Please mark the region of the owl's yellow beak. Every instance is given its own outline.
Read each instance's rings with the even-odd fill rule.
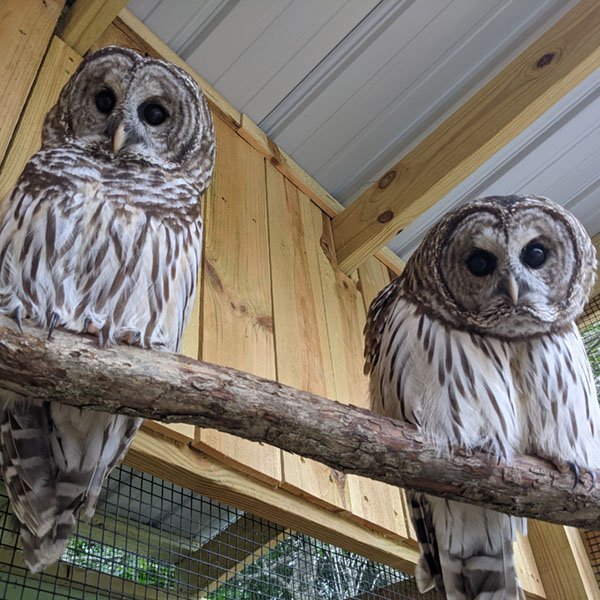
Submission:
[[[508,294],[512,301],[515,306],[518,302],[519,294],[519,289],[518,284],[515,278],[512,274],[509,274],[507,281],[507,285],[506,287]]]
[[[120,123],[117,128],[113,137],[113,150],[114,156],[118,154],[124,143],[126,138],[124,124]]]

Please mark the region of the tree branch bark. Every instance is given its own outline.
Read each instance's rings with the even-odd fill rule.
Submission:
[[[450,456],[440,456],[435,444],[425,438],[410,425],[379,416],[366,410],[332,401],[236,370],[192,360],[181,356],[124,346],[100,349],[95,339],[56,330],[49,342],[44,331],[25,325],[25,334],[21,334],[10,319],[0,316],[0,388],[3,397],[51,400],[86,409],[137,416],[167,422],[183,422],[223,431],[252,440],[264,442],[326,464],[335,469],[452,499],[492,508],[502,512],[585,528],[600,529],[600,483],[593,483],[589,473],[575,487],[572,473],[561,474],[549,463],[530,456],[517,456],[509,464],[484,454],[457,451]]]

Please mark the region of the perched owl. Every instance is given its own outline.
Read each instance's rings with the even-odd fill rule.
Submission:
[[[25,317],[50,333],[57,326],[73,332],[96,332],[102,345],[124,341],[152,349],[179,352],[182,334],[193,303],[201,254],[202,229],[200,199],[211,178],[215,156],[214,130],[207,104],[194,80],[178,67],[119,47],[107,47],[87,56],[63,90],[58,101],[45,118],[42,149],[31,158],[6,203],[0,227],[0,312],[14,317],[19,325]],[[3,475],[12,508],[19,522],[26,563],[34,573],[61,557],[81,510],[91,517],[105,477],[124,455],[142,419],[79,410],[51,402],[34,402],[0,393],[0,438]]]
[[[583,227],[569,212],[545,198],[524,196],[487,197],[464,204],[449,213],[431,229],[398,278],[387,286],[372,303],[366,327],[366,370],[370,375],[370,393],[374,411],[411,423],[438,444],[441,453],[458,447],[483,450],[508,461],[516,451],[549,459],[558,466],[572,465],[574,469],[600,469],[600,413],[589,363],[575,323],[584,306],[595,279],[595,250]],[[510,600],[522,597],[512,556],[516,529],[525,529],[525,521],[483,508],[409,491],[412,517],[422,553],[416,574],[421,592],[436,587],[450,599]]]

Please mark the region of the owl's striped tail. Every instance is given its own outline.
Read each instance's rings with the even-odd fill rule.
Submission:
[[[447,600],[523,600],[524,596],[517,577],[514,561],[513,544],[517,528],[524,530],[526,526],[524,521],[491,510],[411,492],[409,496],[412,516],[421,550],[421,558],[416,570],[417,585],[422,593],[434,588],[446,594]]]

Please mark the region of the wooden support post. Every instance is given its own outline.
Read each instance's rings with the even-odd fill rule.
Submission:
[[[68,13],[65,21],[61,28],[60,36],[65,42],[69,46],[81,55],[85,54],[96,40],[105,30],[127,4],[127,0],[77,0]]]
[[[17,180],[29,158],[40,148],[42,127],[47,112],[57,101],[60,91],[75,71],[81,60],[80,56],[59,38],[54,36],[51,41],[25,107],[21,106],[22,113],[0,173],[0,201],[7,196]]]
[[[0,8],[0,85],[3,94],[2,115],[0,121],[0,164],[8,146],[22,110],[45,53],[64,4],[64,0],[47,0],[43,3],[39,0],[1,0]]]
[[[595,0],[581,0],[577,5],[403,158],[389,171],[333,220],[334,238],[339,267],[348,274],[408,225],[420,214],[433,205],[597,68],[600,63],[600,4]]]
[[[590,600],[600,600],[600,593],[580,533],[577,529],[538,521],[530,521],[528,525],[528,536],[543,585],[549,599]]]

